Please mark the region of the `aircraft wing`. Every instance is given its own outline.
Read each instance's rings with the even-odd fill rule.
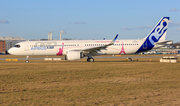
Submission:
[[[93,47],[88,48],[79,50],[87,53],[97,54],[98,51],[102,50],[106,50],[107,47],[111,45],[113,45],[116,40],[118,36],[118,33],[114,38],[109,44],[101,46]]]

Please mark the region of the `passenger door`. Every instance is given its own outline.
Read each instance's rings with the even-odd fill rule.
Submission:
[[[28,41],[24,43],[24,49],[25,51],[29,51],[29,42]]]

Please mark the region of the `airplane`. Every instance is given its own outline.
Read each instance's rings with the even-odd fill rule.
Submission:
[[[165,40],[166,35],[168,26],[168,24],[170,17],[162,17],[152,30],[148,35],[148,36],[142,39],[124,40],[117,40],[118,34],[116,35],[112,41],[110,40],[61,40],[41,41],[26,41],[15,44],[15,46],[9,49],[8,52],[13,55],[17,55],[26,56],[26,61],[28,64],[29,60],[29,56],[37,56],[42,55],[46,56],[57,55],[63,55],[65,56],[65,60],[79,60],[82,58],[87,57],[87,62],[94,62],[94,60],[93,56],[100,55],[111,55],[130,54],[139,53],[158,48],[168,45],[172,44],[172,40]]]

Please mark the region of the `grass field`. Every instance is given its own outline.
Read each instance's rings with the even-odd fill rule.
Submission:
[[[16,105],[20,106],[31,105],[38,105],[71,106],[92,106],[96,105],[107,106],[130,106],[128,105],[137,106],[152,106],[159,105],[170,106],[180,105],[180,62],[176,63],[160,63],[158,59],[154,58],[150,63],[150,59],[146,58],[147,59],[137,59],[139,61],[127,62],[123,59],[96,59],[94,63],[86,62],[86,58],[79,61],[53,61],[35,60],[31,60],[30,63],[24,63],[24,61],[12,62],[6,62],[3,60],[0,61],[0,105]]]

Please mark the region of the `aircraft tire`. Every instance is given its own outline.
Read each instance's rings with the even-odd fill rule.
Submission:
[[[88,59],[91,61],[89,62],[94,62],[94,59],[92,58]]]
[[[89,58],[88,57],[87,62],[94,62],[94,58]]]

